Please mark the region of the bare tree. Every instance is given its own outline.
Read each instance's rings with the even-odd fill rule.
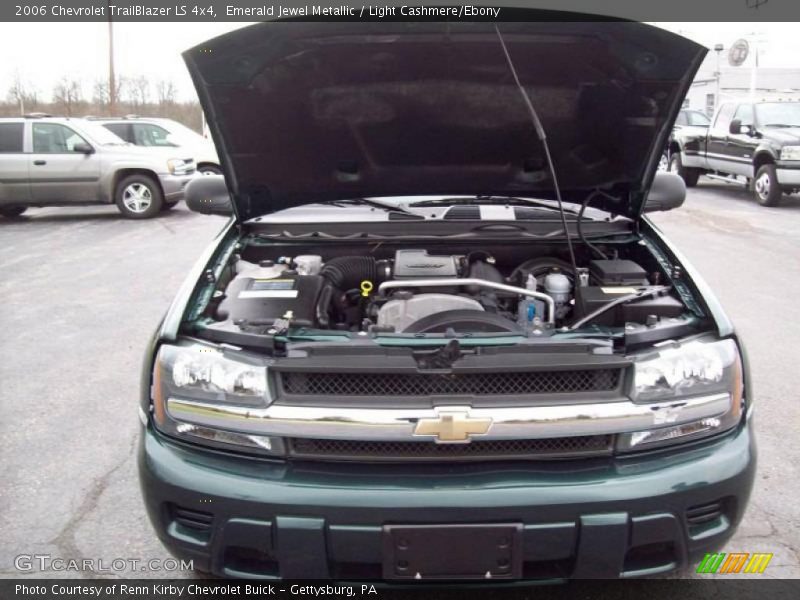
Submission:
[[[19,108],[20,114],[24,114],[26,111],[30,111],[36,108],[38,104],[38,94],[35,88],[23,80],[18,70],[14,75],[12,82],[7,95],[8,101],[16,104]]]
[[[65,76],[55,86],[53,92],[53,104],[61,109],[59,112],[63,112],[68,116],[72,116],[78,105],[83,102],[81,83],[77,80],[69,78]]]
[[[104,79],[99,79],[94,82],[92,97],[93,102],[101,112],[110,112],[110,98],[108,81]],[[116,79],[115,84],[116,91],[115,96],[117,99],[121,97],[123,91],[126,87],[127,80],[121,77]]]
[[[109,89],[108,82],[103,80],[96,80],[93,87],[92,96],[92,102],[97,105],[102,106],[107,106],[109,102]]]
[[[158,105],[162,107],[166,105],[173,105],[176,101],[177,91],[174,83],[170,81],[160,80],[156,85],[156,90]]]
[[[137,108],[149,104],[149,88],[150,84],[148,78],[142,75],[136,77],[129,80],[128,93],[132,103]]]

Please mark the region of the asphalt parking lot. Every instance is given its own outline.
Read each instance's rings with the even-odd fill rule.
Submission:
[[[194,215],[182,205],[157,219],[139,222],[122,219],[115,207],[30,209],[25,219],[14,222],[0,219],[0,298],[4,298],[0,319],[0,461],[0,577],[43,576],[38,571],[25,573],[14,568],[14,558],[21,554],[48,554],[54,557],[103,559],[107,565],[115,558],[167,558],[146,517],[139,493],[135,459],[140,361],[147,340],[196,257],[225,222],[223,218]],[[756,420],[760,454],[756,488],[744,521],[728,550],[775,553],[764,577],[800,577],[800,456],[800,407],[794,375],[798,373],[796,344],[800,335],[800,197],[786,197],[781,207],[769,209],[758,207],[743,190],[703,179],[680,210],[655,216],[655,220],[708,280],[738,327],[748,347],[756,395]],[[161,577],[165,572],[113,572],[117,576]],[[50,573],[44,575],[90,576],[94,573]],[[193,576],[190,571],[169,576]]]

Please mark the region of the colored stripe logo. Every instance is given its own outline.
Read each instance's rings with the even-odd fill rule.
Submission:
[[[759,574],[764,572],[773,556],[773,553],[707,553],[697,568],[696,573],[719,574],[736,574],[740,573],[755,574]]]

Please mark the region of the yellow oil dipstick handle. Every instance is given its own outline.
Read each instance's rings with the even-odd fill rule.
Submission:
[[[368,297],[373,290],[374,286],[372,282],[368,280],[365,280],[360,283],[361,294],[364,298]]]

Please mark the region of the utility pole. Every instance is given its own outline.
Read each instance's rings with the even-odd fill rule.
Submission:
[[[755,31],[750,34],[752,47],[754,47],[753,60],[750,71],[750,88],[749,93],[751,102],[755,102],[756,100],[758,72],[760,59],[760,54],[762,54],[762,45],[766,40],[763,33],[760,31]]]
[[[111,18],[111,12],[109,6],[108,21],[109,51],[109,74],[108,78],[109,94],[109,115],[113,116],[115,112],[116,102],[117,101],[116,94],[114,59],[114,49],[113,26]]]

